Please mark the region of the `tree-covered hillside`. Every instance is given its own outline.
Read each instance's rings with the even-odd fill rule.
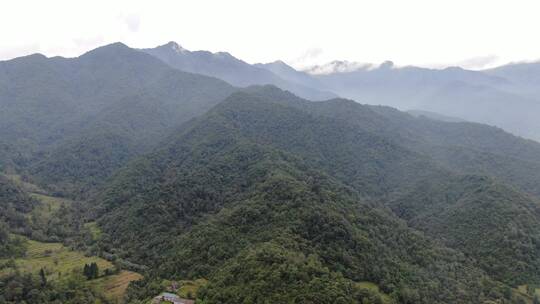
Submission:
[[[36,182],[47,186],[53,191],[77,197],[84,197],[91,190],[102,184],[109,175],[133,157],[151,149],[167,134],[168,129],[203,113],[230,94],[235,88],[218,79],[183,72],[170,68],[158,59],[118,43],[102,47],[75,58],[48,58],[36,55],[0,63],[0,88],[0,106],[2,110],[0,114],[0,158],[4,164],[24,170],[28,168],[28,172]]]
[[[254,92],[235,93],[202,117],[188,124],[163,149],[135,161],[117,173],[105,191],[97,197],[99,223],[106,235],[104,249],[122,248],[117,253],[120,257],[157,266],[155,277],[206,277],[211,281],[201,294],[202,300],[211,303],[261,302],[256,289],[271,286],[264,298],[305,300],[316,281],[321,290],[333,289],[335,298],[342,296],[344,303],[362,300],[361,292],[342,292],[362,281],[374,282],[400,303],[481,303],[490,299],[505,300],[503,284],[489,277],[475,262],[482,257],[462,254],[459,246],[445,247],[440,244],[441,236],[428,237],[413,230],[384,207],[384,203],[429,179],[439,178],[448,184],[450,171],[436,165],[430,158],[401,146],[392,139],[359,127],[355,124],[315,114],[312,109],[299,107],[293,100],[276,99],[276,95],[265,96],[266,87]],[[279,288],[280,275],[287,276],[287,267],[296,267],[303,280],[293,280],[297,285]],[[503,282],[512,283],[507,277],[498,276]],[[520,261],[518,256],[510,255],[509,260]],[[493,204],[494,212],[498,212],[498,204]]]
[[[522,194],[511,188],[484,177],[472,176],[452,177],[427,180],[389,203],[390,207],[411,226],[444,243],[449,247],[457,249],[478,261],[478,265],[494,278],[516,286],[533,282],[539,282],[540,260],[540,229],[538,225],[540,217],[540,204],[538,199]]]
[[[37,204],[37,201],[29,196],[22,188],[0,173],[0,222],[7,223],[7,228],[13,231],[23,234],[28,233],[28,220],[25,215],[31,211]]]

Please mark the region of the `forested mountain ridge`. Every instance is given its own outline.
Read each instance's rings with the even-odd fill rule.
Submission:
[[[471,260],[460,256],[461,246],[448,242],[455,252],[411,230],[383,208],[381,203],[393,208],[395,200],[428,180],[438,179],[443,185],[452,184],[454,174],[424,155],[401,146],[392,139],[352,123],[317,114],[313,108],[343,101],[309,103],[271,87],[261,87],[235,93],[202,117],[189,123],[166,148],[135,161],[117,174],[110,185],[95,201],[103,203],[99,222],[108,236],[108,245],[121,244],[124,256],[162,265],[163,251],[170,257],[156,272],[157,276],[206,277],[211,281],[204,297],[210,303],[220,300],[231,303],[248,299],[253,296],[248,289],[221,284],[217,289],[211,282],[231,281],[225,269],[246,270],[238,266],[243,262],[259,265],[254,271],[264,271],[265,267],[256,260],[245,261],[246,255],[255,254],[259,245],[286,255],[316,255],[325,268],[352,281],[373,281],[401,302],[477,303],[492,297],[502,299],[504,295],[486,291],[484,300],[471,295],[486,287],[478,285],[464,287],[472,282],[460,273],[456,282],[435,282],[448,275],[435,271],[425,259],[436,263],[458,263],[468,275],[483,275],[484,265],[479,268],[468,263],[485,257],[468,251]],[[537,280],[536,271],[533,265],[526,276],[515,279],[521,269],[506,269],[501,273],[492,273],[496,279],[511,284]],[[493,208],[493,217],[502,214],[497,200],[484,202]],[[418,279],[397,278],[404,269]],[[483,280],[495,292],[497,284],[486,276]],[[458,297],[450,291],[455,284],[465,298]],[[528,248],[528,257],[537,255],[537,247]],[[462,233],[483,234],[490,230],[471,230]],[[405,200],[415,206],[421,195]],[[517,217],[509,216],[501,219],[510,225]],[[508,253],[513,261],[525,261],[518,255]],[[529,226],[526,233],[533,238],[537,233]],[[280,299],[272,291],[268,291],[268,298]],[[436,194],[445,196],[446,189],[438,188]],[[305,281],[300,289],[309,290],[309,281]],[[445,239],[446,235],[431,235],[435,239]],[[539,214],[527,215],[538,222]],[[475,213],[474,216],[490,217],[490,214]],[[435,283],[428,287],[419,281]],[[508,201],[516,199],[510,191]],[[394,232],[406,239],[397,240]],[[395,244],[410,244],[399,249]],[[256,273],[245,274],[257,278]],[[417,291],[408,295],[409,289]],[[423,258],[414,258],[419,253]]]
[[[540,175],[536,169],[540,169],[540,144],[534,141],[522,139],[497,128],[475,123],[463,122],[445,122],[413,116],[389,107],[362,105],[350,100],[337,99],[326,102],[308,102],[291,94],[272,87],[268,86],[248,88],[248,92],[279,103],[284,103],[315,115],[332,118],[355,126],[363,131],[391,141],[395,144],[410,151],[428,157],[440,166],[462,173],[487,175],[496,178],[505,183],[511,184],[535,195],[539,194]]]
[[[48,58],[37,55],[0,63],[0,81],[7,89],[0,91],[2,139],[6,142],[5,149],[0,158],[4,163],[27,168],[34,180],[60,193],[84,197],[91,190],[100,184],[116,169],[120,167],[133,157],[149,150],[166,134],[168,129],[203,113],[236,89],[219,79],[174,70],[153,57],[118,43],[99,48],[76,58]]]

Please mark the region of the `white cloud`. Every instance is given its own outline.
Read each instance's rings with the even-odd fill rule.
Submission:
[[[122,18],[125,23],[130,31],[133,32],[138,32],[139,30],[140,25],[141,21],[140,16],[137,14],[129,14],[131,15],[123,16]]]
[[[493,67],[500,63],[500,59],[498,56],[494,55],[488,55],[486,56],[479,56],[470,58],[456,63],[455,65],[458,66],[468,69],[478,70]]]

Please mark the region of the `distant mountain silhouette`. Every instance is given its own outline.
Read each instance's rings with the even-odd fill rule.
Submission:
[[[225,52],[212,53],[207,51],[190,51],[183,48],[175,42],[170,42],[166,44],[152,49],[141,50],[160,59],[172,67],[183,71],[201,74],[216,77],[226,81],[231,84],[236,86],[245,87],[251,85],[257,85],[272,84],[308,99],[315,100],[323,100],[336,97],[335,94],[299,83],[282,78],[270,71],[255,65],[251,65]]]

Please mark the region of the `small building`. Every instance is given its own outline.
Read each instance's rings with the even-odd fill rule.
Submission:
[[[183,299],[178,296],[178,295],[166,292],[165,292],[155,297],[152,302],[154,304],[159,304],[163,302],[167,302],[175,304],[194,304],[194,300]]]

